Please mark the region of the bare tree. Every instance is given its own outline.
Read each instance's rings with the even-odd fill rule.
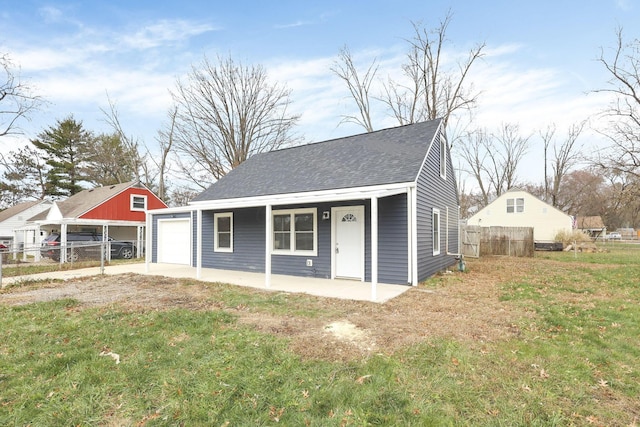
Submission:
[[[484,43],[479,44],[470,49],[465,59],[449,67],[445,58],[445,49],[447,42],[447,30],[453,15],[449,11],[438,27],[431,29],[424,28],[420,23],[413,22],[414,37],[408,40],[409,48],[405,62],[401,67],[404,78],[400,81],[388,77],[382,93],[376,98],[382,102],[390,113],[401,125],[439,118],[443,118],[445,128],[452,113],[458,110],[472,107],[476,102],[478,95],[467,82],[468,75],[474,63],[483,56]],[[369,131],[373,129],[370,119],[369,92],[372,80],[378,70],[375,59],[364,74],[364,78],[360,79],[349,51],[344,48],[340,54],[338,62],[332,69],[346,83],[359,110],[360,118],[349,116],[352,122],[359,124]]]
[[[551,124],[545,132],[540,134],[544,144],[544,199],[549,202],[554,206],[562,209],[566,207],[560,203],[559,195],[562,184],[565,177],[576,164],[582,159],[581,146],[577,145],[577,141],[583,130],[586,122],[570,125],[566,137],[560,144],[555,140],[556,126]],[[548,163],[551,162],[552,176],[548,176]],[[549,159],[549,150],[553,149],[553,158]]]
[[[124,163],[127,170],[133,171],[135,179],[144,183],[147,187],[151,187],[154,174],[150,171],[146,161],[147,151],[145,146],[145,153],[141,153],[141,148],[139,140],[125,132],[120,120],[120,116],[115,103],[111,99],[107,92],[107,98],[109,106],[109,110],[101,109],[104,115],[106,123],[110,126],[119,139],[124,151],[130,155],[120,160]]]
[[[444,57],[444,51],[447,41],[447,30],[453,16],[450,10],[437,28],[429,30],[417,23],[413,23],[414,37],[410,41],[410,51],[407,57],[408,61],[403,68],[406,76],[411,80],[410,93],[406,98],[412,105],[416,105],[417,111],[413,112],[413,107],[408,109],[412,115],[404,118],[413,121],[429,120],[442,117],[445,128],[452,113],[457,110],[470,107],[475,103],[479,94],[473,91],[472,87],[466,85],[466,78],[474,62],[483,56],[484,43],[479,44],[470,49],[465,60],[457,63],[455,67],[447,69]],[[387,104],[395,111],[392,100],[388,100]]]
[[[486,206],[489,202],[490,194],[490,189],[488,186],[486,163],[487,155],[486,147],[489,145],[487,131],[480,129],[471,132],[467,132],[466,137],[463,137],[464,143],[459,145],[459,152],[461,157],[465,162],[467,166],[463,166],[464,170],[474,178],[480,192],[482,206]]]
[[[622,27],[616,30],[617,42],[611,57],[606,57],[603,49],[598,59],[608,72],[610,76],[609,87],[594,92],[604,92],[613,94],[615,98],[609,106],[602,114],[609,119],[607,128],[600,132],[609,139],[611,143],[610,150],[602,154],[594,161],[598,165],[622,173],[629,173],[640,177],[640,39],[635,39],[628,43],[624,41]]]
[[[138,155],[131,147],[123,142],[119,133],[115,132],[110,134],[100,134],[93,137],[91,143],[87,148],[86,154],[87,160],[83,173],[87,181],[96,186],[107,186],[130,181],[136,178],[137,174],[133,168],[135,163],[130,160]]]
[[[151,157],[155,163],[158,169],[158,197],[165,202],[167,198],[166,185],[166,176],[169,170],[168,157],[172,149],[176,127],[176,120],[178,112],[178,108],[174,105],[170,109],[168,113],[168,122],[163,129],[159,130],[156,139],[159,145],[160,151],[159,160],[155,161],[155,157]]]
[[[185,81],[178,80],[172,96],[178,109],[175,123],[174,144],[179,153],[188,158],[192,177],[196,185],[205,188],[254,154],[279,148],[295,142],[292,131],[300,116],[289,113],[290,90],[268,81],[266,70],[261,66],[245,66],[229,58],[218,57],[217,65],[205,58],[199,66],[194,66]]]
[[[338,60],[334,62],[331,71],[346,83],[351,96],[356,103],[359,112],[359,116],[353,115],[344,115],[341,123],[344,122],[349,122],[357,124],[363,127],[368,133],[374,130],[371,119],[371,109],[369,97],[371,85],[376,75],[378,68],[375,59],[361,78],[359,74],[350,51],[346,45],[340,51]]]
[[[497,133],[492,134],[489,143],[486,147],[489,163],[488,167],[491,186],[496,196],[500,196],[504,192],[512,188],[516,185],[518,167],[523,157],[527,152],[530,136],[521,136],[518,125],[506,123],[505,122]]]
[[[0,165],[4,169],[0,183],[0,207],[3,206],[7,207],[26,200],[39,200],[44,198],[47,194],[47,178],[48,168],[39,151],[29,146],[26,146],[16,151],[11,151],[6,155],[0,154]]]
[[[19,134],[18,121],[25,118],[42,103],[41,98],[32,94],[32,88],[27,84],[22,81],[8,55],[0,55],[0,68],[3,72],[0,78],[0,137],[11,134]]]
[[[521,162],[528,149],[530,136],[522,136],[518,125],[506,123],[502,125],[498,131],[492,132],[483,129],[467,132],[457,150],[465,163],[465,171],[474,178],[479,189],[484,205],[488,204],[491,197],[500,195],[517,184],[517,173]]]

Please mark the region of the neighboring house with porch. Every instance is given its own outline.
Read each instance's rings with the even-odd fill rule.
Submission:
[[[596,240],[600,239],[604,240],[606,237],[607,229],[601,217],[602,216],[577,216],[575,222],[575,228],[582,231],[590,236]]]
[[[55,201],[49,209],[31,218],[25,228],[30,227],[48,234],[55,232],[60,234],[60,244],[66,247],[68,232],[89,232],[104,236],[109,236],[116,240],[129,241],[134,242],[137,252],[137,256],[142,256],[144,248],[145,222],[147,210],[167,208],[167,205],[145,186],[137,181],[132,181],[124,183],[84,190],[62,201]],[[64,251],[62,254],[64,262]]]
[[[53,202],[46,200],[36,200],[32,201],[28,201],[17,204],[0,212],[0,242],[11,249],[20,250],[24,247],[36,246],[39,247],[42,237],[39,233],[32,232],[19,232],[15,231],[25,226],[30,218],[44,211],[48,210],[51,206]]]
[[[526,191],[514,188],[507,191],[466,220],[468,225],[487,227],[501,226],[506,227],[532,227],[534,231],[534,240],[536,244],[554,242],[557,234],[562,231],[569,233],[573,230],[573,217],[548,204]]]
[[[147,216],[148,247],[147,262],[186,264],[197,268],[198,276],[202,268],[237,270],[265,273],[265,286],[269,286],[272,274],[313,277],[328,279],[343,278],[372,283],[373,294],[377,282],[414,285],[453,264],[458,251],[458,193],[450,155],[441,119],[254,155],[200,194],[187,206],[149,212]]]

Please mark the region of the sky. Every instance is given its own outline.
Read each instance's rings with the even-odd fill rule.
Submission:
[[[345,86],[330,70],[341,48],[347,45],[358,65],[367,67],[375,57],[379,65],[379,78],[397,75],[413,33],[412,23],[420,23],[427,28],[435,28],[450,10],[453,16],[447,32],[446,64],[452,66],[478,43],[486,43],[484,58],[475,64],[467,79],[480,94],[474,120],[475,126],[496,130],[503,123],[518,124],[524,135],[534,134],[521,180],[542,181],[542,147],[536,133],[555,123],[560,135],[573,124],[596,116],[608,103],[606,94],[592,92],[607,87],[608,75],[597,59],[601,53],[609,54],[616,41],[616,28],[622,28],[626,39],[640,38],[640,0],[468,1],[415,0],[395,1],[300,1],[159,1],[64,1],[0,0],[0,53],[7,53],[20,70],[20,75],[47,103],[21,124],[23,136],[0,139],[0,152],[9,152],[69,115],[82,122],[85,128],[97,133],[110,131],[102,111],[109,108],[108,98],[114,103],[126,132],[153,147],[158,130],[164,125],[177,79],[185,76],[206,57],[229,56],[246,65],[263,65],[272,81],[291,88],[291,111],[302,116],[296,131],[309,143],[363,132],[354,124],[340,124],[343,115],[356,113]],[[375,128],[394,127],[394,122],[382,109],[374,112]],[[603,143],[595,132],[587,131],[581,141],[587,152]]]

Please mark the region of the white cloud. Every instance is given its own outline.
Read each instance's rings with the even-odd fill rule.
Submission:
[[[55,7],[51,6],[45,6],[38,9],[39,16],[40,14],[46,22],[60,22],[63,17],[63,12],[59,9]]]
[[[274,25],[275,30],[276,29],[285,29],[299,27],[300,27],[312,24],[308,21],[302,21],[300,20],[295,22],[286,24]]]
[[[196,23],[184,20],[161,20],[152,24],[148,25],[132,34],[126,34],[120,38],[124,48],[137,49],[146,49],[153,48],[173,42],[179,42],[204,33],[217,30],[213,25],[204,23]]]

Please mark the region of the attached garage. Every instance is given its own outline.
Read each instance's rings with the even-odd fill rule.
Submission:
[[[157,226],[157,263],[167,263],[189,265],[191,264],[191,224],[189,218],[174,218],[170,219],[158,219]]]

